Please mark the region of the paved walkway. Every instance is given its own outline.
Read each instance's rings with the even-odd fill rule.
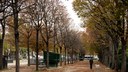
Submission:
[[[115,72],[113,71],[109,68],[108,68],[100,63],[101,62],[95,61],[94,62],[92,71],[89,67],[89,63],[86,59],[86,61],[80,61],[73,64],[70,64],[65,66],[65,65],[57,67],[58,68],[55,67],[47,69],[45,68],[39,68],[39,71],[37,72]],[[23,64],[20,66],[20,72],[35,72],[36,68],[35,70],[35,65],[31,65],[30,67],[26,66],[28,65],[26,64],[27,65]],[[1,71],[0,72],[15,72],[15,66],[11,65],[13,66],[9,65],[9,68],[5,70]],[[27,61],[23,62],[24,63]]]
[[[52,71],[57,72],[55,71],[62,72],[114,72],[114,71],[104,65],[97,61],[94,61],[93,68],[94,69],[90,69],[90,66],[88,61],[82,61],[72,64],[62,67],[61,67],[57,70],[54,71],[54,68],[53,70],[49,70],[49,72],[54,72]]]
[[[114,72],[114,71],[104,65],[99,62],[95,62],[94,66],[92,67],[94,67],[92,72]]]
[[[20,65],[27,65],[27,59],[22,59],[24,60],[20,60]],[[11,66],[15,66],[16,61],[14,59],[13,63],[8,63],[9,68]]]

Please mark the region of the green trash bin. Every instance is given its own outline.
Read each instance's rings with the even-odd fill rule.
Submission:
[[[55,67],[56,66],[57,67],[60,60],[60,54],[52,52],[49,52],[49,66],[51,67]],[[47,58],[47,53],[48,52],[44,51],[44,62],[46,65],[47,60],[46,62]]]

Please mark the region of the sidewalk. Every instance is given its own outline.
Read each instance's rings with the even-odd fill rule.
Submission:
[[[93,67],[92,71],[89,67],[89,63],[86,59],[86,61],[80,61],[73,64],[66,65],[60,66],[56,68],[57,67],[51,67],[53,68],[50,67],[49,69],[43,68],[39,68],[39,71],[37,72],[115,72],[109,68],[108,68],[97,61],[94,61]],[[28,67],[27,65],[21,65],[20,68],[20,72],[35,72],[36,68],[35,70],[36,66],[34,65],[32,65]],[[9,69],[1,71],[0,72],[15,72],[15,67],[9,67]]]
[[[20,65],[27,65],[27,59],[22,59],[24,60],[20,60]],[[9,68],[11,66],[15,66],[16,61],[14,59],[13,63],[8,63]]]
[[[85,60],[87,61],[81,61],[73,64],[67,65],[63,67],[64,66],[57,68],[59,69],[54,69],[47,71],[50,72],[114,72],[114,71],[104,65],[97,61],[94,61],[93,68],[91,71],[89,64],[89,61]]]
[[[94,67],[93,65],[94,68],[92,72],[114,72],[114,70],[112,70],[99,62],[95,62]]]

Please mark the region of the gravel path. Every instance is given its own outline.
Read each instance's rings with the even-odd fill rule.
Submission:
[[[58,68],[54,67],[48,69],[44,68],[39,68],[39,71],[37,72],[115,72],[113,71],[109,68],[108,68],[97,61],[94,61],[93,67],[92,71],[89,67],[89,62],[87,61],[80,61],[73,64],[70,64],[57,67]],[[35,69],[35,65],[31,65],[29,68],[27,65],[22,65],[20,68],[20,72],[36,72]],[[10,66],[8,69],[0,71],[1,72],[15,72],[15,66],[10,67],[12,66]]]

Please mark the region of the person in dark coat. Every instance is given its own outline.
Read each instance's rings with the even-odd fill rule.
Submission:
[[[6,55],[4,55],[3,58],[3,68],[7,68],[7,60],[8,60]]]
[[[93,63],[93,59],[92,57],[89,61],[90,65],[90,69],[92,69]]]

